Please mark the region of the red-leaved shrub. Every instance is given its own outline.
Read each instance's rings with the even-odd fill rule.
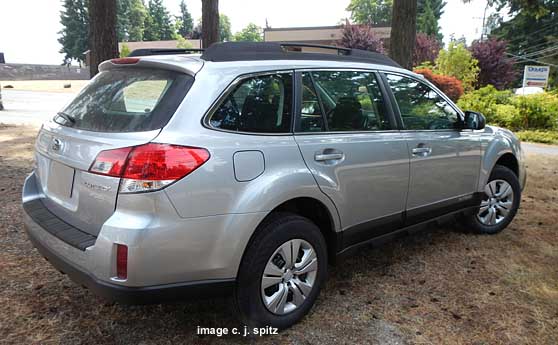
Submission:
[[[414,50],[413,57],[413,66],[417,66],[425,62],[433,64],[438,56],[440,49],[441,49],[440,44],[435,37],[429,36],[423,33],[417,33],[416,37]]]
[[[462,96],[464,92],[463,87],[461,81],[454,77],[450,76],[434,74],[430,69],[415,69],[414,72],[422,75],[448,96],[451,100],[455,102]]]
[[[385,52],[383,42],[372,30],[368,25],[352,25],[347,22],[343,27],[343,31],[342,38],[338,41],[338,45],[343,47],[359,49],[383,54]]]

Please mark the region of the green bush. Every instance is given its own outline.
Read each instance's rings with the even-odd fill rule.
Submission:
[[[526,141],[542,143],[549,144],[558,144],[558,131],[551,131],[529,130],[524,131],[520,131],[515,133],[521,141]]]
[[[437,74],[445,75],[454,77],[461,81],[463,87],[466,92],[473,90],[478,78],[479,71],[478,62],[472,55],[470,51],[462,43],[450,42],[447,48],[440,51],[438,56],[435,61],[433,72]]]
[[[508,128],[515,131],[520,130],[538,129],[543,130],[558,130],[558,94],[552,93],[545,93],[533,95],[519,96],[514,95],[511,91],[499,91],[490,85],[464,95],[459,99],[458,104],[461,109],[475,111],[483,113],[486,117],[488,123]]]

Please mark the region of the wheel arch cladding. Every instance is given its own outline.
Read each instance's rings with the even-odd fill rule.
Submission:
[[[296,197],[280,204],[273,209],[268,214],[260,223],[251,236],[246,246],[244,252],[249,247],[258,231],[260,231],[266,223],[283,213],[286,214],[295,214],[307,218],[319,228],[326,242],[328,257],[328,262],[334,263],[340,242],[338,238],[339,233],[336,230],[336,225],[335,218],[337,214],[331,212],[337,212],[331,210],[321,201],[312,197]]]

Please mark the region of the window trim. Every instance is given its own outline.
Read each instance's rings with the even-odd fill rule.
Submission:
[[[385,87],[380,71],[376,68],[367,69],[365,68],[353,68],[347,67],[325,68],[320,67],[316,68],[303,68],[295,70],[297,84],[300,92],[296,94],[296,106],[294,114],[295,118],[294,135],[317,135],[344,134],[348,135],[353,134],[364,134],[387,133],[399,132],[400,131],[396,113]],[[325,119],[325,113],[323,110],[323,105],[319,97],[320,106],[324,117],[326,131],[316,132],[304,132],[300,131],[300,127],[302,100],[302,95],[301,91],[302,85],[302,73],[309,72],[312,78],[312,82],[315,90],[314,79],[310,72],[363,72],[373,74],[379,88],[380,93],[386,107],[387,114],[387,118],[390,124],[391,129],[387,130],[347,131],[328,131],[327,119]]]
[[[296,104],[297,94],[298,94],[297,90],[295,72],[293,69],[282,69],[280,70],[272,70],[243,74],[236,77],[223,91],[212,104],[201,119],[201,123],[203,127],[212,130],[221,132],[245,135],[272,136],[292,136],[293,133]],[[234,91],[238,85],[248,79],[256,77],[281,74],[288,74],[292,74],[292,93],[291,114],[292,114],[288,132],[276,133],[255,132],[237,131],[218,128],[211,125],[210,121],[215,112]]]
[[[381,79],[388,94],[391,102],[393,105],[394,114],[398,123],[400,131],[411,132],[452,132],[457,131],[457,133],[468,129],[459,128],[447,129],[406,129],[404,124],[399,106],[388,80],[387,79],[388,74],[394,75],[411,79],[427,86],[450,105],[450,106],[458,115],[460,121],[464,122],[464,114],[443,92],[425,78],[424,79],[408,74],[383,70],[380,70]]]

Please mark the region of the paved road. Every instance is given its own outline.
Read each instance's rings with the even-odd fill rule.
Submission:
[[[68,102],[73,98],[75,94],[69,93],[40,92],[36,91],[16,91],[3,89],[2,94],[5,110],[0,112],[0,123],[13,124],[27,124],[39,126],[45,121],[52,117]],[[558,155],[558,145],[549,145],[529,143],[522,143],[522,146],[527,153]]]
[[[74,94],[70,93],[39,92],[37,91],[17,91],[2,89],[2,98],[5,110],[0,111],[0,123],[11,124],[25,124],[39,126],[44,122],[55,115],[62,107],[74,97]]]
[[[522,148],[528,153],[542,154],[549,155],[558,155],[558,145],[549,145],[533,143],[522,142]]]

